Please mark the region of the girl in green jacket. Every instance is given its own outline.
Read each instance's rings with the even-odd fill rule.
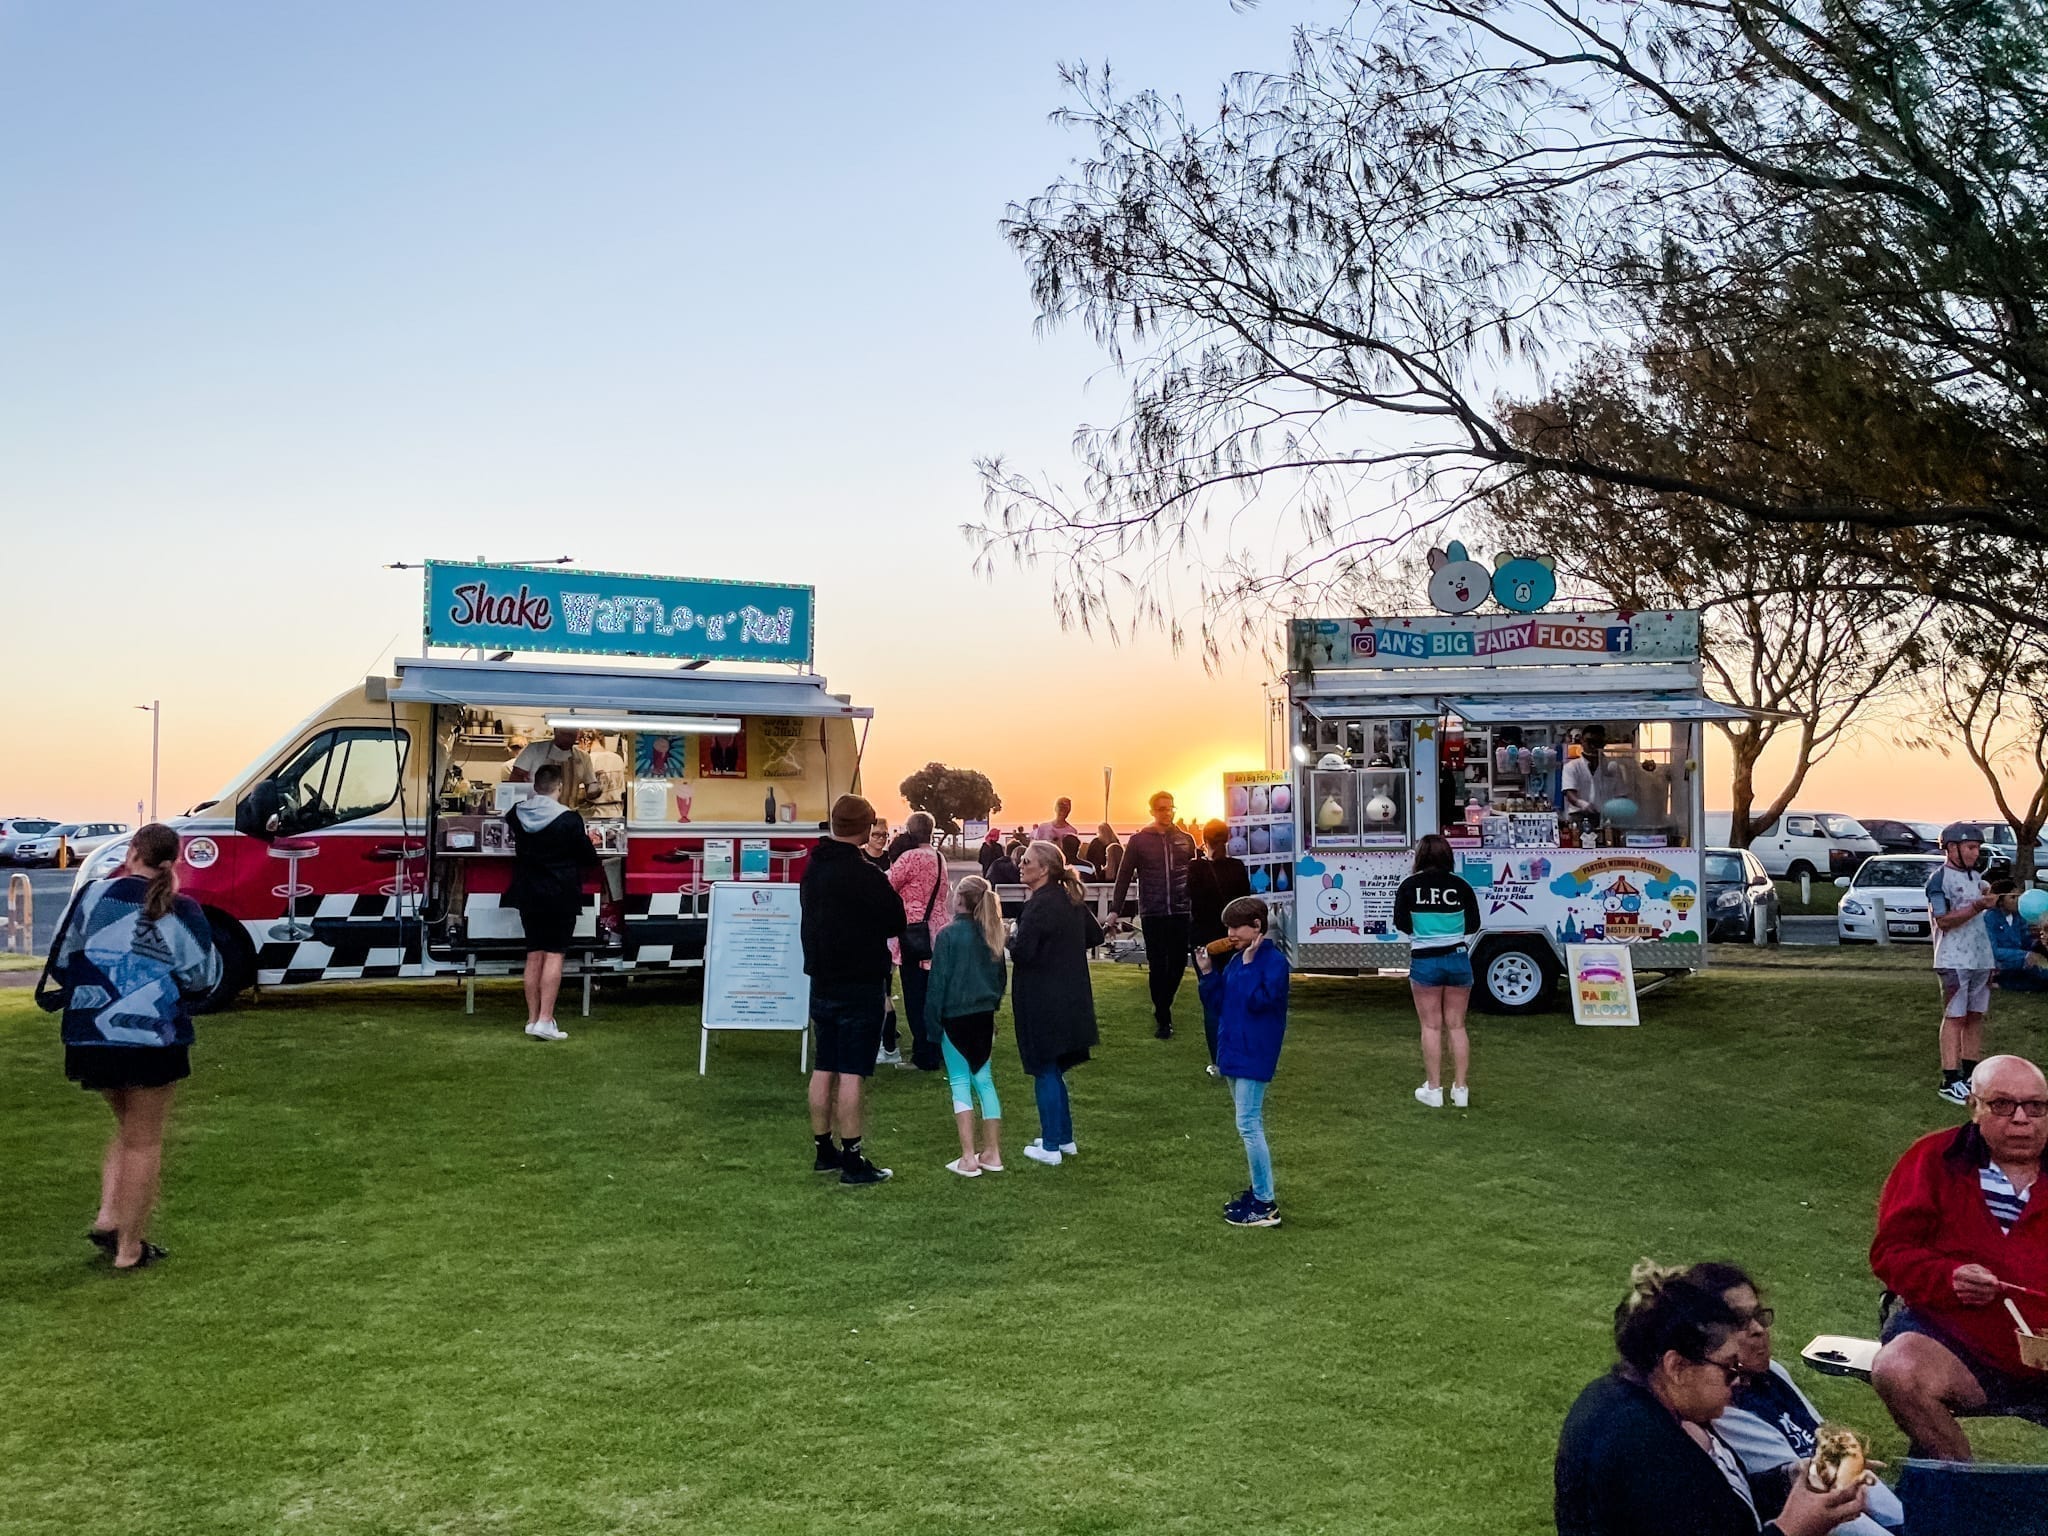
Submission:
[[[999,900],[987,880],[973,875],[962,880],[955,893],[953,921],[935,937],[923,1022],[928,1038],[939,1038],[961,1144],[961,1157],[947,1164],[948,1170],[967,1178],[1004,1170],[1000,1150],[1000,1105],[993,1082],[991,1060],[995,1012],[1006,990],[1005,929]],[[974,1124],[977,1101],[982,1119],[982,1144],[977,1151]]]

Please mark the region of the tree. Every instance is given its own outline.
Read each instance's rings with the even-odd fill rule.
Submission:
[[[988,776],[976,770],[950,767],[934,761],[905,778],[898,789],[911,808],[929,813],[940,831],[949,836],[958,835],[963,821],[991,818],[1003,805]]]
[[[2048,822],[2048,643],[2033,630],[1967,615],[1951,616],[1936,663],[1927,670],[1924,694],[1935,719],[1906,733],[1908,744],[1938,750],[1945,756],[1958,749],[1984,778],[1999,813],[2016,834],[2015,871],[2021,882],[2031,881],[2035,871],[2035,841]]]
[[[1075,66],[1064,120],[1094,139],[1077,171],[1009,213],[1005,232],[1026,263],[1042,324],[1086,326],[1131,380],[1121,419],[1077,437],[1085,478],[1075,493],[985,458],[981,557],[1055,558],[1062,616],[1085,625],[1130,614],[1170,621],[1163,584],[1199,550],[1223,579],[1203,586],[1205,636],[1234,605],[1355,577],[1420,530],[1530,474],[1685,498],[1747,523],[1847,529],[1868,580],[1885,590],[1925,592],[2032,629],[2045,621],[1969,574],[1982,560],[2048,546],[2048,342],[2038,305],[2048,289],[2048,12],[2043,0],[1850,0],[1393,0],[1297,35],[1291,68],[1232,79],[1211,114]],[[1494,393],[1546,394],[1538,373],[1593,361],[1641,385],[1643,337],[1678,318],[1726,357],[1769,363],[1724,377],[1761,405],[1752,427],[1766,450],[1729,476],[1707,454],[1663,454],[1654,435],[1530,438],[1502,419]],[[1814,386],[1831,392],[1839,449],[1818,462],[1769,438],[1779,402]],[[1916,470],[1916,444],[1932,441],[1925,469],[1952,467],[1965,443],[1972,472],[1955,478]]]
[[[1690,496],[1555,473],[1532,473],[1505,480],[1489,502],[1488,530],[1497,544],[1553,554],[1561,568],[1622,608],[1696,607],[1702,614],[1703,664],[1715,695],[1759,712],[1750,721],[1716,722],[1733,757],[1730,842],[1743,847],[1787,810],[1814,766],[1856,729],[1865,707],[1901,686],[1927,659],[1923,635],[1934,601],[1867,581],[1872,535],[1837,525],[1784,525],[1748,517]],[[1788,474],[1770,462],[1782,455],[1818,469],[1838,461],[1851,415],[1869,439],[1883,417],[1840,381],[1787,380],[1748,358],[1737,363],[1697,337],[1664,335],[1643,348],[1639,370],[1590,364],[1551,398],[1502,412],[1516,438],[1542,447],[1564,435],[1606,457],[1621,442],[1688,477],[1711,472],[1732,483],[1761,483]],[[1777,789],[1758,791],[1758,762],[1774,742],[1790,749],[1791,760]],[[1925,439],[1894,446],[1893,466],[1925,467],[1943,448]],[[1943,468],[1958,478],[1970,472],[1959,456]],[[1757,430],[1769,400],[1769,429]]]

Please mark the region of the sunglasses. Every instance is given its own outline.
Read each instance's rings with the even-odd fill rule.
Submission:
[[[1737,1365],[1708,1358],[1695,1362],[1700,1365],[1712,1367],[1722,1372],[1727,1386],[1731,1391],[1738,1390],[1748,1383],[1751,1378],[1751,1373]]]
[[[2030,1119],[2037,1120],[2048,1118],[2048,1099],[2016,1099],[2004,1097],[1994,1097],[1977,1101],[1995,1118],[2001,1120],[2012,1120],[2020,1109],[2024,1109]]]
[[[1751,1311],[1734,1311],[1738,1326],[1746,1326],[1754,1324],[1768,1331],[1775,1323],[1775,1310],[1767,1306],[1761,1306]]]

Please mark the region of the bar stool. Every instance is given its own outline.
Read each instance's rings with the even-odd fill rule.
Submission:
[[[319,855],[319,845],[309,838],[278,837],[271,842],[267,855],[287,861],[287,871],[284,885],[273,887],[272,894],[283,897],[286,904],[285,921],[272,926],[267,933],[271,939],[297,941],[310,937],[310,930],[300,927],[296,918],[296,902],[299,896],[312,894],[312,887],[298,883],[296,873],[299,861]]]
[[[424,861],[426,852],[424,843],[410,841],[374,846],[366,856],[373,863],[389,863],[394,866],[392,878],[379,886],[379,894],[397,897],[419,895],[423,889],[416,866]]]

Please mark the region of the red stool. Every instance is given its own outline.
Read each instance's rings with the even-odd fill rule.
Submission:
[[[270,857],[286,860],[287,870],[284,884],[273,888],[272,893],[285,899],[285,921],[271,927],[268,935],[271,939],[296,941],[310,937],[310,930],[299,926],[296,917],[296,904],[299,897],[313,894],[312,887],[298,883],[296,873],[299,861],[319,855],[319,845],[311,839],[291,837],[277,837],[272,841],[268,851]]]

